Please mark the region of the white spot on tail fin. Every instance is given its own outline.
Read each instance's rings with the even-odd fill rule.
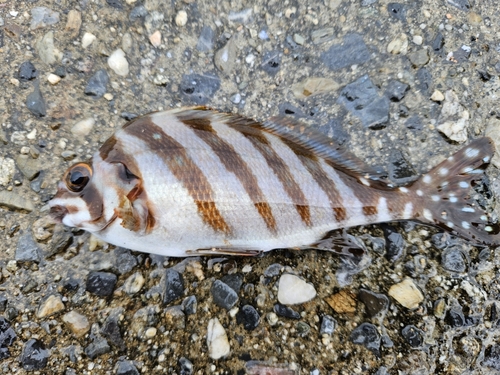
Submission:
[[[450,228],[452,228],[456,225],[452,222],[450,221],[445,224]]]
[[[433,216],[430,210],[425,208],[424,210],[423,208],[423,214],[424,218],[428,220],[429,221],[434,221]]]
[[[479,150],[478,149],[472,148],[470,147],[465,150],[465,155],[470,158],[474,158],[475,157],[479,154]]]
[[[400,187],[399,190],[404,193],[408,193],[409,190],[408,189],[404,187]]]
[[[488,221],[488,219],[486,215],[481,215],[480,218],[482,221]]]
[[[427,175],[426,174],[423,178],[423,182],[427,184],[431,183],[432,181],[432,180],[431,176]]]
[[[380,197],[377,206],[377,221],[380,222],[384,222],[392,220],[392,218],[390,214],[387,206],[387,202],[386,198],[382,197]]]
[[[431,197],[432,201],[437,202],[441,199],[440,198],[438,195],[432,195]]]
[[[470,224],[468,222],[464,221],[463,220],[461,224],[464,229],[470,229]]]
[[[469,167],[466,167],[463,169],[463,173],[470,173],[473,169],[472,167],[468,166]]]
[[[403,217],[405,219],[410,219],[413,215],[413,205],[411,202],[407,202],[409,203],[406,203],[404,208]]]
[[[359,181],[364,185],[369,187],[370,185],[369,181],[367,180],[363,177],[359,177]]]
[[[441,176],[445,176],[448,175],[449,171],[447,168],[441,168],[439,171],[439,172]]]
[[[417,195],[419,196],[423,196],[423,193],[419,188],[416,192]]]
[[[482,162],[488,163],[490,160],[490,156],[485,156],[482,160],[484,161]]]
[[[469,186],[469,184],[467,182],[463,181],[462,180],[459,184],[460,187],[463,188],[468,188]]]
[[[449,201],[452,203],[456,203],[458,200],[458,198],[454,196],[451,196],[450,194]]]
[[[493,231],[493,227],[489,226],[485,226],[484,230],[488,232],[492,232]]]
[[[470,207],[463,207],[462,210],[463,212],[467,212],[474,213],[475,211],[476,210]]]

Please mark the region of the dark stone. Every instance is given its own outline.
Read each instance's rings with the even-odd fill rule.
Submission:
[[[48,251],[45,256],[48,257],[64,252],[73,242],[73,235],[70,228],[68,228],[62,225],[57,225],[54,230],[54,233],[51,242],[51,246],[48,247]]]
[[[398,20],[405,22],[406,22],[406,9],[404,5],[400,3],[389,3],[387,6],[388,13],[393,17]]]
[[[411,347],[416,348],[422,347],[422,346],[424,342],[424,332],[413,325],[408,325],[402,329],[402,335]]]
[[[170,268],[165,271],[165,289],[163,297],[163,303],[168,304],[180,298],[184,293],[184,281],[182,275],[177,271],[171,268]]]
[[[5,318],[0,316],[0,360],[10,357],[10,352],[8,348],[15,340],[17,336],[15,332],[10,325],[10,324]]]
[[[20,65],[18,73],[18,76],[20,80],[31,80],[36,78],[38,74],[37,75],[37,70],[33,64],[29,61],[25,61]]]
[[[250,305],[245,305],[237,312],[236,319],[238,324],[242,324],[245,329],[249,331],[253,330],[259,325],[260,321],[260,315],[254,307]]]
[[[106,339],[102,337],[96,336],[93,340],[84,350],[85,354],[92,360],[96,358],[101,355],[108,353],[112,350],[108,343]]]
[[[395,80],[391,80],[388,85],[385,92],[385,95],[392,101],[398,102],[404,98],[406,93],[409,89],[409,85],[406,84],[402,82]]]
[[[471,54],[471,48],[467,46],[463,46],[454,51],[453,54],[453,59],[457,62],[455,63],[460,63],[467,62]]]
[[[355,81],[345,86],[342,90],[337,102],[344,105],[352,114],[359,118],[365,127],[375,129],[385,127],[389,119],[389,100],[385,97],[378,95],[377,89],[368,76],[364,75]]]
[[[116,375],[140,375],[140,373],[135,366],[132,361],[125,360],[121,360],[117,362],[116,369]]]
[[[382,366],[373,374],[376,375],[389,375],[389,373],[387,367],[383,366]]]
[[[478,70],[479,78],[484,82],[489,81],[492,77],[492,75],[488,72],[484,70]]]
[[[484,366],[495,369],[495,370],[500,371],[500,345],[495,344],[486,348],[484,356],[483,366]]]
[[[179,370],[179,375],[192,375],[193,373],[194,367],[192,362],[188,359],[184,357],[182,357],[178,360]]]
[[[388,297],[383,294],[376,293],[366,289],[360,289],[358,296],[359,300],[365,304],[367,316],[371,318],[375,316],[379,313],[387,309],[389,305],[389,301]]]
[[[101,272],[96,271],[89,273],[86,284],[86,289],[87,291],[100,297],[105,297],[110,296],[113,292],[117,281],[117,277],[115,274],[107,272]]]
[[[231,288],[238,294],[243,283],[243,276],[240,274],[227,274],[229,275],[224,275],[221,279],[222,283],[223,282]]]
[[[320,329],[320,333],[321,335],[326,334],[331,336],[334,332],[337,326],[337,322],[333,317],[329,315],[324,315],[326,316],[323,316]]]
[[[281,115],[291,115],[297,117],[305,117],[306,115],[302,110],[302,109],[288,102],[283,102],[285,103],[280,103],[278,106],[280,116]]]
[[[19,310],[13,306],[8,306],[5,311],[5,315],[6,319],[11,321],[15,319],[19,316]]]
[[[375,355],[380,356],[380,351],[381,337],[375,325],[368,323],[363,323],[353,330],[350,336],[351,341],[356,344],[365,346],[368,350],[372,351]]]
[[[395,262],[400,259],[404,256],[406,244],[401,234],[397,232],[395,228],[386,224],[382,226],[386,243],[386,252],[385,257],[391,262]]]
[[[183,310],[186,315],[191,315],[196,314],[197,310],[197,299],[195,295],[193,295],[185,298],[182,302],[181,306]]]
[[[0,313],[5,311],[7,304],[8,300],[6,296],[4,294],[0,294]],[[0,322],[0,326],[1,328],[1,324]],[[1,347],[1,343],[0,345]]]
[[[122,118],[128,121],[129,121],[138,117],[139,115],[135,113],[127,112],[122,112],[120,115]]]
[[[462,327],[466,325],[466,319],[464,314],[462,308],[458,306],[453,306],[448,312],[445,318],[446,323],[449,324],[452,328]]]
[[[211,292],[213,299],[214,303],[218,306],[227,309],[225,310],[230,310],[236,304],[238,300],[238,296],[236,292],[229,286],[220,280],[215,280],[211,288]]]
[[[69,292],[76,292],[78,289],[80,284],[78,280],[70,278],[64,281],[63,286],[64,289]]]
[[[469,2],[469,0],[447,0],[448,4],[449,4],[461,10],[466,11],[470,10],[471,6]]]
[[[122,351],[126,349],[126,346],[121,334],[120,328],[118,322],[117,316],[113,315],[110,315],[103,324],[101,329],[101,333],[109,342],[114,347]]]
[[[140,5],[132,9],[129,15],[129,20],[133,22],[134,21],[139,20],[145,17],[148,13],[147,9],[143,6],[145,5]]]
[[[382,346],[389,348],[390,348],[394,347],[394,343],[388,335],[382,335],[381,340]]]
[[[206,25],[202,28],[196,47],[198,51],[203,52],[207,52],[211,51],[214,47],[214,32],[213,30],[210,26]]]
[[[116,262],[113,268],[119,275],[125,274],[129,272],[138,264],[137,259],[134,255],[132,255],[130,250],[122,248],[118,248],[114,250],[116,257]]]
[[[283,267],[282,265],[278,263],[274,263],[269,266],[264,270],[263,275],[266,277],[270,277],[268,278],[279,276],[280,272]]]
[[[27,232],[20,236],[16,247],[15,256],[15,260],[22,262],[29,262],[27,261],[40,262],[40,256],[41,250],[33,238],[30,232]]]
[[[35,339],[29,339],[23,347],[22,353],[20,357],[20,361],[23,368],[28,371],[40,370],[46,367],[50,353],[45,347],[42,341]]]
[[[3,29],[0,29],[0,48],[4,47],[5,43],[4,44],[5,37],[4,37],[5,35]]]
[[[448,248],[443,251],[441,257],[441,265],[447,270],[453,272],[462,273],[467,270],[467,264],[466,260],[465,255],[462,251],[455,246]]]
[[[295,328],[297,333],[300,337],[305,337],[309,334],[311,327],[306,323],[301,321],[297,323]]]
[[[112,7],[118,9],[123,9],[123,4],[121,0],[106,0],[107,4]]]
[[[40,90],[39,83],[35,82],[34,86],[34,90],[28,95],[26,101],[26,105],[30,112],[34,115],[38,117],[42,117],[46,115],[46,104],[42,94]]]
[[[398,108],[398,112],[401,117],[408,117],[409,113],[409,110],[407,106],[402,104],[400,104]]]
[[[196,104],[205,104],[211,100],[216,91],[218,91],[220,87],[220,79],[213,73],[207,72],[203,74],[192,74],[184,75],[180,84],[180,88],[181,96],[185,99]]]
[[[279,71],[281,62],[281,53],[278,51],[266,51],[263,55],[261,65],[262,69],[267,73],[272,76],[273,76]]]
[[[279,303],[274,305],[274,312],[279,316],[280,316],[292,319],[297,319],[297,320],[301,318],[300,314],[291,308],[282,304],[279,304]]]
[[[431,43],[432,48],[435,53],[439,54],[443,52],[443,48],[445,43],[445,40],[443,34],[440,32],[438,32]]]
[[[292,39],[294,38],[290,35],[288,35],[285,40],[286,43],[291,50],[294,50],[298,48],[300,46]]]
[[[349,34],[344,37],[343,43],[333,45],[325,52],[321,55],[323,61],[331,70],[338,70],[355,65],[365,64],[370,58],[371,54],[366,45],[361,35],[357,34]]]
[[[37,193],[39,193],[41,190],[41,186],[44,180],[45,175],[45,171],[41,170],[38,174],[30,183],[30,188]]]
[[[424,96],[431,95],[432,77],[431,73],[425,68],[421,68],[416,72],[417,88],[420,90]]]
[[[107,91],[107,87],[109,80],[109,76],[105,69],[101,69],[94,74],[88,81],[84,91],[85,94],[92,97],[96,99],[101,98]]]
[[[54,74],[62,78],[65,78],[67,74],[66,68],[63,66],[58,66],[54,72]]]
[[[423,129],[423,124],[420,118],[417,114],[415,114],[411,116],[405,121],[405,127],[411,130],[415,130],[419,131]]]

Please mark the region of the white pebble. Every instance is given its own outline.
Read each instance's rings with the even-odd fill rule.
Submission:
[[[82,120],[77,123],[71,128],[71,132],[76,136],[85,136],[89,134],[93,127],[96,121],[92,118],[88,118],[83,120]]]
[[[154,33],[150,35],[149,39],[151,43],[154,47],[158,47],[161,45],[162,37],[161,32],[158,30],[154,32]]]
[[[110,101],[114,98],[112,94],[110,93],[106,93],[102,96],[107,100]]]
[[[177,26],[185,26],[187,23],[187,15],[186,11],[182,10],[178,12],[175,18],[175,22]]]
[[[152,327],[148,328],[145,332],[146,339],[147,338],[151,338],[155,336],[156,336],[157,330],[156,328]]]
[[[61,81],[61,77],[58,76],[52,73],[48,75],[47,79],[50,84],[55,85]]]
[[[283,274],[279,280],[278,295],[278,299],[280,303],[287,305],[299,304],[304,303],[313,299],[316,295],[316,291],[313,285],[307,282],[301,278],[297,276],[290,274]]]
[[[388,294],[403,306],[409,309],[413,309],[417,307],[424,299],[422,292],[420,291],[411,278],[405,278],[404,280],[397,284],[391,286],[388,292]]]
[[[218,318],[214,318],[209,320],[207,330],[207,344],[210,358],[217,360],[226,356],[230,353],[230,346],[226,332],[224,328],[219,321]]]
[[[86,32],[83,36],[82,38],[82,42],[81,43],[83,48],[87,48],[89,46],[95,41],[96,37],[96,36],[90,33]]]
[[[420,45],[423,43],[423,39],[422,36],[418,35],[415,35],[413,38],[413,43],[415,43],[416,45]]]
[[[122,49],[117,49],[112,53],[108,59],[108,64],[109,66],[117,75],[124,76],[128,75],[129,71],[129,65],[124,52]]]
[[[242,272],[244,273],[248,273],[252,271],[252,266],[250,265],[246,265],[242,268]]]
[[[431,98],[432,101],[439,102],[443,101],[445,99],[444,95],[441,91],[437,90],[435,90],[432,95]]]

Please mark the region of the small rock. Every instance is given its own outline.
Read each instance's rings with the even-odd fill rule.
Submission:
[[[118,75],[123,76],[127,76],[129,72],[129,64],[126,58],[123,50],[119,48],[111,53],[107,61],[110,68]]]
[[[115,374],[118,375],[140,375],[140,373],[133,363],[132,361],[126,360],[119,360],[115,368]]]
[[[203,105],[212,100],[215,93],[220,87],[220,79],[213,73],[207,72],[203,74],[194,74],[184,75],[180,84],[181,95],[187,100],[199,105]]]
[[[188,359],[184,357],[182,357],[178,360],[179,370],[179,375],[192,375],[193,373],[194,367],[192,362]]]
[[[316,291],[313,285],[307,282],[301,278],[297,276],[290,274],[283,274],[280,278],[279,282],[278,291],[278,298],[279,302],[285,305],[301,304],[309,301],[316,297]]]
[[[404,98],[406,93],[409,89],[409,85],[406,84],[402,82],[395,80],[391,80],[388,85],[386,89],[385,94],[391,101],[398,102],[402,100]]]
[[[17,156],[15,161],[17,166],[23,175],[30,181],[37,177],[40,172],[42,167],[39,160],[33,158],[27,155],[21,154]]]
[[[81,41],[82,46],[84,49],[88,47],[96,40],[96,36],[88,32],[85,32],[82,38],[82,43]]]
[[[447,248],[447,249],[443,250],[441,257],[441,265],[447,270],[453,272],[462,273],[467,270],[467,264],[465,254],[461,250],[456,248],[457,247]]]
[[[224,328],[219,321],[217,317],[209,320],[207,330],[207,344],[210,358],[216,360],[224,357],[230,354],[230,346],[227,335]]]
[[[343,43],[333,45],[325,52],[321,56],[324,63],[332,70],[336,71],[354,65],[360,65],[365,63],[371,58],[371,54],[366,45],[361,35],[357,34],[349,34],[344,37]]]
[[[406,55],[408,51],[408,39],[406,35],[407,34],[400,34],[399,36],[394,39],[389,43],[387,48],[387,52],[393,54],[399,54]]]
[[[390,16],[394,17],[394,18],[403,22],[406,22],[406,8],[403,4],[397,3],[389,3],[387,6],[387,10]]]
[[[264,270],[263,274],[266,278],[270,278],[275,277],[279,275],[283,267],[282,265],[278,263],[274,263],[269,266]]]
[[[419,68],[425,65],[429,62],[429,57],[428,50],[426,49],[422,49],[408,54],[408,57],[414,68]]]
[[[147,14],[148,16],[148,12],[144,5],[140,5],[132,9],[129,15],[129,20],[133,22],[137,20],[143,19]]]
[[[17,336],[15,332],[8,321],[2,316],[0,316],[0,360],[10,357],[10,352],[8,347],[12,345],[15,340]]]
[[[438,130],[451,140],[462,144],[468,140],[467,132],[469,125],[469,111],[464,108],[460,103],[456,94],[452,90],[448,90],[445,94],[445,99],[440,116],[441,124],[437,126]]]
[[[81,120],[74,125],[71,129],[71,133],[76,137],[84,137],[88,135],[92,130],[93,127],[95,123],[95,121],[92,117],[82,120]]]
[[[59,12],[56,12],[48,8],[44,7],[35,7],[31,9],[32,20],[31,21],[30,30],[34,30],[58,23],[59,21]]]
[[[443,34],[440,32],[438,32],[434,38],[431,44],[432,48],[435,53],[439,54],[441,53],[445,43],[445,40]]]
[[[49,74],[47,78],[48,82],[52,85],[55,85],[61,81],[61,77],[60,77],[56,75],[51,73],[52,74]]]
[[[356,302],[355,295],[350,291],[346,290],[342,290],[337,293],[325,298],[325,300],[336,313],[341,314],[345,313],[346,314],[352,314],[356,312]]]
[[[482,365],[493,369],[497,371],[500,371],[500,345],[496,344],[490,346],[488,346],[485,351],[484,358]]]
[[[64,303],[63,303],[60,295],[56,294],[55,295],[51,295],[42,301],[37,312],[37,318],[44,318],[50,316],[59,312],[65,309]]]
[[[181,306],[173,306],[165,309],[165,321],[169,329],[173,329],[184,330],[186,327],[185,323],[186,319],[184,312],[182,310]]]
[[[0,156],[0,185],[5,186],[6,186],[11,182],[13,177],[15,173],[15,163],[13,159],[6,157],[5,158]]]
[[[241,101],[241,94],[237,93],[235,94],[230,97],[230,101],[235,104],[239,104]]]
[[[230,74],[234,66],[236,59],[236,53],[237,47],[234,38],[231,38],[224,47],[217,51],[214,56],[214,63],[217,68],[222,72],[226,74]]]
[[[415,35],[413,38],[413,43],[417,45],[422,45],[423,41],[423,37],[419,35]]]
[[[162,41],[162,36],[160,31],[158,30],[157,29],[154,33],[149,36],[150,43],[156,48],[160,46]]]
[[[381,337],[375,325],[368,323],[363,323],[353,330],[350,336],[351,341],[356,344],[364,346],[378,356],[380,353]]]
[[[293,84],[291,88],[293,93],[296,98],[301,99],[311,96],[330,92],[334,92],[338,90],[339,84],[335,81],[329,78],[323,77],[309,77],[304,80],[300,82]]]
[[[334,332],[337,326],[337,322],[333,317],[329,315],[324,315],[326,316],[323,316],[320,330],[320,334],[324,335],[325,334],[331,336]]]
[[[469,11],[471,7],[469,0],[447,0],[447,3],[461,10],[465,11]]]
[[[389,305],[389,299],[383,294],[376,293],[366,289],[360,289],[358,294],[358,298],[363,302],[366,308],[366,312],[369,318],[371,318],[375,316],[379,313],[387,309]]]
[[[56,53],[54,43],[54,35],[52,31],[48,31],[36,44],[36,49],[40,58],[45,64],[50,65],[56,62]]]
[[[267,73],[272,76],[276,75],[279,70],[280,70],[281,62],[281,53],[278,51],[268,51],[263,54],[261,65],[262,69]]]
[[[19,68],[18,75],[19,79],[24,80],[31,80],[36,78],[38,74],[37,75],[37,70],[33,64],[29,61],[26,61],[21,64]]]
[[[107,340],[99,336],[96,336],[90,344],[86,347],[84,351],[87,356],[92,360],[100,356],[108,353],[112,350],[108,343]]]
[[[243,283],[243,277],[241,274],[235,273],[236,274],[232,274],[224,275],[220,280],[232,289],[238,294]]]
[[[81,314],[74,310],[62,315],[62,320],[73,334],[77,338],[83,337],[90,329],[90,325],[88,320],[86,316]]]
[[[43,369],[46,367],[50,353],[45,347],[42,341],[35,339],[30,339],[24,344],[22,352],[20,357],[20,361],[23,368],[28,371],[39,370]]]
[[[385,225],[383,228],[384,233],[384,237],[386,241],[386,252],[385,257],[391,262],[395,262],[402,258],[405,252],[406,244],[402,235],[395,230],[395,228],[389,225]],[[398,175],[393,176],[394,173],[390,173],[391,177],[396,179],[394,180],[403,179],[414,175],[411,170],[406,170],[406,160],[401,160],[400,156],[394,159],[398,161],[397,162]]]
[[[445,98],[441,91],[437,90],[435,90],[431,96],[431,98],[430,99],[436,102],[442,102]]]
[[[191,315],[196,314],[197,308],[197,301],[196,296],[192,295],[193,296],[186,297],[183,301],[181,306],[186,315]]]
[[[294,34],[293,38],[294,42],[298,44],[299,45],[303,45],[305,42],[305,38],[299,34]]]
[[[94,271],[89,273],[86,284],[86,289],[87,291],[100,297],[105,297],[110,296],[113,292],[117,281],[117,277],[115,274],[107,272],[98,272]]]
[[[417,88],[421,91],[423,95],[430,95],[430,89],[432,85],[432,76],[429,71],[425,68],[420,68],[417,72],[416,76],[417,84]]]
[[[317,30],[315,30],[311,32],[311,38],[312,42],[316,45],[320,44],[325,43],[335,38],[335,32],[334,28],[330,27],[326,27],[328,28],[324,28]]]
[[[244,305],[238,312],[236,316],[236,320],[238,324],[242,324],[245,329],[249,331],[253,330],[259,325],[260,321],[260,315],[254,307],[250,305]]]
[[[232,10],[230,11],[228,16],[228,20],[235,23],[246,24],[247,24],[252,21],[252,16],[253,12],[252,8],[248,8],[241,11],[237,12],[236,12]]]
[[[40,256],[41,250],[36,243],[33,238],[30,232],[27,232],[20,237],[17,243],[15,254],[15,261],[26,262],[31,261],[36,262],[40,262]]]
[[[141,290],[145,283],[145,279],[141,273],[137,272],[127,278],[123,285],[123,288],[125,292],[129,295],[133,295],[137,293]]]
[[[107,318],[103,324],[100,332],[107,340],[115,348],[122,351],[126,349],[126,346],[122,336],[118,322],[118,314],[110,314]],[[123,311],[123,309],[119,308],[118,311]]]
[[[177,271],[171,268],[170,268],[165,271],[165,290],[163,296],[163,303],[168,304],[180,298],[184,293],[184,281],[182,275]]]
[[[44,117],[46,114],[46,104],[42,94],[40,90],[39,84],[37,81],[34,85],[34,91],[28,95],[26,101],[26,105],[32,114],[38,117]]]
[[[409,309],[417,308],[420,303],[425,299],[422,293],[415,284],[411,278],[405,278],[402,282],[392,285],[387,293],[403,306]]]
[[[275,313],[279,316],[280,316],[292,319],[297,319],[297,321],[301,317],[299,313],[291,308],[282,304],[275,304],[273,309]]]
[[[214,46],[214,33],[213,29],[209,26],[205,25],[202,29],[196,47],[198,51],[203,52],[208,52],[212,50]]]
[[[79,33],[82,22],[82,17],[80,12],[74,9],[69,11],[68,16],[67,22],[65,28],[65,30],[69,32],[70,39],[71,38],[75,38]]]
[[[91,96],[96,99],[100,98],[106,93],[109,80],[108,74],[105,69],[101,69],[94,74],[88,81],[84,91],[85,94]]]
[[[408,343],[412,348],[417,348],[422,347],[422,346],[424,342],[424,332],[413,325],[407,325],[409,326],[405,326],[402,330],[402,335]]]
[[[0,205],[14,210],[22,210],[30,212],[35,209],[34,204],[29,200],[12,191],[2,190],[0,192]]]
[[[175,21],[176,25],[181,27],[186,25],[187,23],[188,17],[186,11],[182,10],[178,12],[175,17]]]
[[[211,292],[214,303],[218,306],[227,310],[233,308],[238,301],[238,296],[234,289],[233,289],[221,280],[215,280],[211,288]]]

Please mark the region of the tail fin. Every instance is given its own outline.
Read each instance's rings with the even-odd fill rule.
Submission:
[[[472,187],[475,183],[483,178],[484,172],[495,151],[493,141],[487,137],[475,140],[452,156],[438,165],[414,183],[411,188],[416,194],[423,197],[423,208],[416,219],[436,225],[477,243],[491,245],[500,245],[500,224],[491,222],[490,215],[471,197]]]

